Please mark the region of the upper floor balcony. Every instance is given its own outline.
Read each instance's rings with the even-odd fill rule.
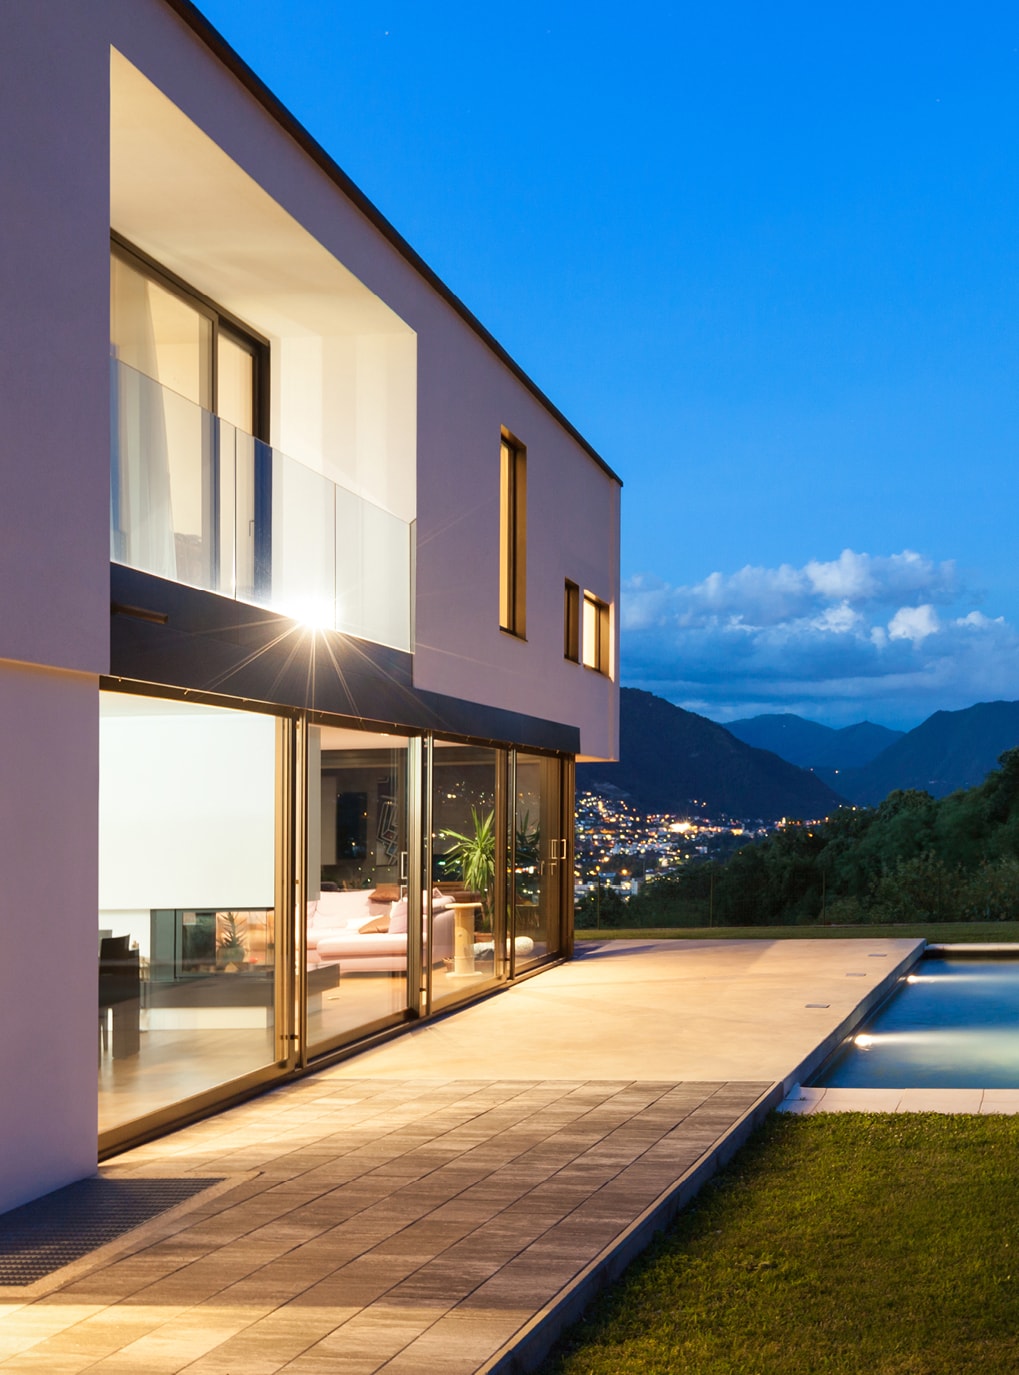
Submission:
[[[413,534],[417,508],[417,334],[345,261],[348,251],[387,288],[389,277],[350,233],[345,202],[329,199],[327,216],[301,176],[319,177],[288,141],[276,144],[272,127],[253,124],[248,142],[169,67],[159,71],[168,91],[116,49],[110,51],[110,162],[112,409],[111,556],[118,563],[402,650],[412,649]]]
[[[413,563],[414,523],[399,518],[116,358],[111,360],[111,559],[129,567],[278,612],[318,628],[329,628],[405,651],[412,650]]]

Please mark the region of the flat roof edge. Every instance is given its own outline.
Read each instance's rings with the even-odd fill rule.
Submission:
[[[602,470],[622,487],[622,480],[576,428],[464,303],[414,249],[325,149],[251,68],[191,0],[163,0],[164,4],[181,18],[298,144],[319,166],[372,224],[452,308]]]

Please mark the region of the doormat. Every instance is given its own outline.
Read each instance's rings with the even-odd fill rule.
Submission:
[[[118,1178],[96,1177],[78,1181],[0,1215],[0,1286],[26,1287],[117,1239],[223,1180],[219,1178]]]

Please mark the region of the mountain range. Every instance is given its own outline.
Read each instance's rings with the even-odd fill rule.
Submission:
[[[846,801],[860,805],[877,805],[894,789],[919,789],[938,797],[982,782],[1004,751],[1019,745],[1019,702],[980,703],[962,710],[937,712],[907,734],[866,722],[836,730],[791,714],[764,715],[734,722],[727,728],[645,691],[623,687],[620,696],[620,762],[613,764],[582,764],[577,767],[577,788],[608,789],[623,793],[641,812],[683,812],[695,809],[710,815],[775,820],[783,816],[816,819]]]
[[[791,763],[813,770],[842,770],[864,766],[906,734],[866,721],[835,729],[790,713],[760,715],[727,723],[726,729],[749,745],[774,752]]]
[[[998,701],[978,704],[962,710],[937,712],[862,766],[840,769],[836,777],[819,770],[843,796],[860,805],[876,805],[895,789],[918,789],[938,798],[981,783],[1004,751],[1019,745],[1019,702]]]
[[[625,795],[643,813],[701,810],[708,815],[775,820],[783,816],[818,818],[829,813],[843,801],[822,779],[773,753],[744,743],[722,726],[641,689],[623,688],[620,695],[620,762],[612,764],[582,764],[577,767],[577,788],[617,790]]]

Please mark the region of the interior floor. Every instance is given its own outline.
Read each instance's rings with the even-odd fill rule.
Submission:
[[[152,1030],[140,1029],[137,1053],[114,1059],[110,1038],[99,1046],[98,1099],[100,1133],[108,1131],[273,1064],[276,1056],[273,1028],[223,1028]],[[312,997],[308,1018],[308,1047],[311,1054],[355,1037],[366,1027],[400,1017],[407,1007],[407,982],[404,973],[343,974],[339,986]],[[492,960],[478,959],[474,975],[457,975],[441,964],[432,969],[432,1009],[456,1003],[496,983]],[[537,945],[527,964],[540,960],[546,951]]]
[[[211,1028],[207,1030],[180,1030],[140,1031],[138,1053],[115,1059],[108,1049],[100,1049],[98,1081],[99,1130],[106,1131],[272,1064],[276,1056],[272,1028],[242,1029]]]

